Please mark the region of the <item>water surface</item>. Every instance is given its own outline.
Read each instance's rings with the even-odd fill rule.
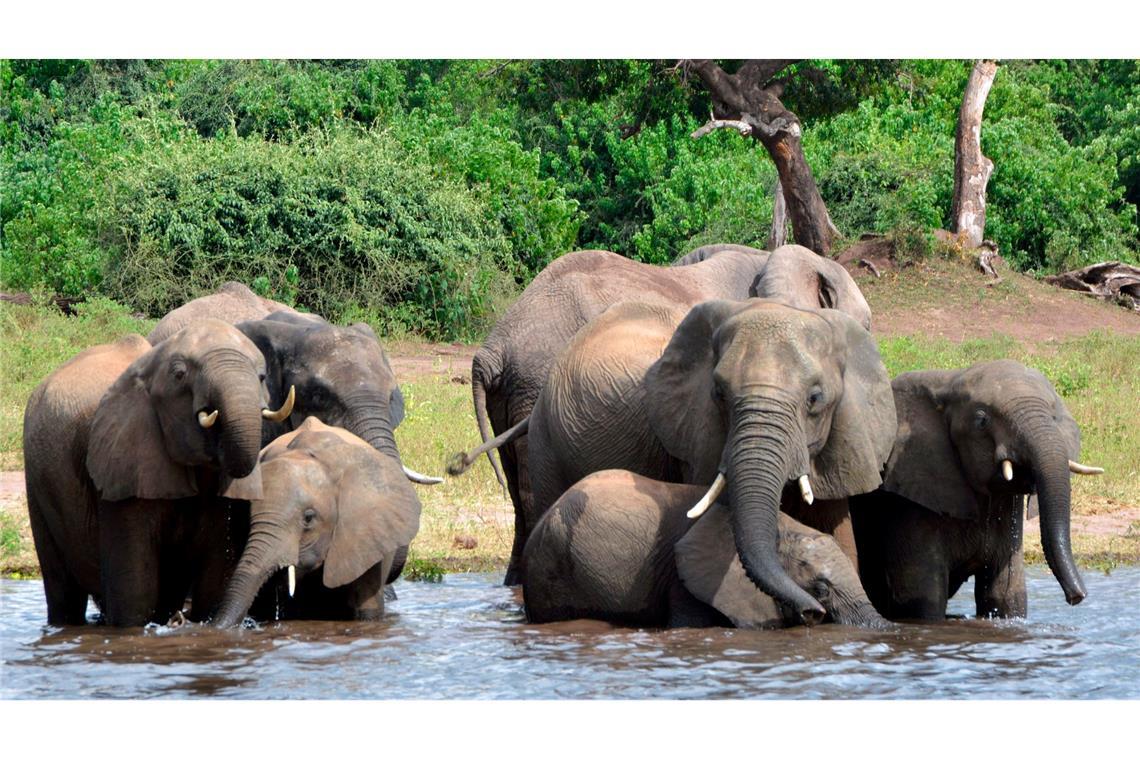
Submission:
[[[1029,618],[1015,621],[956,620],[879,632],[833,626],[772,631],[701,629],[666,631],[622,629],[588,621],[539,626],[524,622],[520,592],[500,586],[501,574],[451,574],[440,584],[397,582],[398,601],[389,604],[390,615],[381,623],[280,622],[245,630],[217,631],[194,625],[121,630],[102,627],[53,628],[45,626],[46,610],[40,581],[0,581],[0,698],[128,698],[199,697],[320,699],[485,698],[1140,698],[1140,567],[1083,573],[1090,596],[1078,607],[1066,606],[1061,589],[1043,566],[1028,570]],[[972,613],[972,589],[969,584],[951,602],[951,613]]]

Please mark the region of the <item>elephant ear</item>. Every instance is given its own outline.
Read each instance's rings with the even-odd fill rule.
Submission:
[[[397,460],[370,449],[350,445],[330,450],[343,468],[337,486],[337,518],[324,566],[322,580],[326,587],[335,588],[352,582],[378,563],[387,562],[391,565],[400,549],[410,543],[419,528],[420,504]]]
[[[827,443],[811,463],[811,484],[816,497],[823,499],[838,499],[875,490],[882,482],[880,474],[895,442],[897,424],[895,405],[889,378],[873,338],[857,321],[840,311],[828,309],[815,312],[831,324],[838,346],[845,346],[846,359],[843,383],[843,394],[834,411]]]
[[[269,398],[279,403],[285,399],[287,390],[284,386],[283,367],[282,357],[287,356],[291,346],[296,343],[300,331],[314,323],[308,322],[303,323],[292,321],[287,312],[276,312],[263,319],[247,321],[236,325],[237,329],[247,336],[262,353],[266,363],[266,378],[265,383]],[[287,422],[285,427],[274,427],[274,433],[288,431]]]
[[[883,488],[937,513],[961,519],[976,519],[979,505],[977,497],[968,484],[950,434],[949,424],[943,412],[943,397],[959,373],[945,369],[904,373],[895,379],[893,386],[898,423],[896,441],[888,460]]]
[[[713,395],[714,387],[713,373],[716,363],[714,333],[724,321],[749,306],[747,301],[738,302],[718,300],[699,304],[691,309],[675,330],[661,357],[650,367],[645,376],[646,406],[650,424],[667,452],[687,464],[686,483],[711,483],[717,474],[727,433]]]
[[[728,507],[716,502],[675,545],[674,556],[679,577],[682,583],[694,597],[719,611],[736,626],[742,628],[769,628],[783,626],[783,616],[776,602],[757,587],[746,575],[735,548]]]
[[[148,352],[129,366],[104,395],[93,419],[86,459],[88,472],[102,500],[117,501],[129,498],[152,499],[176,499],[198,494],[196,478],[193,469],[171,459],[166,450],[158,417],[152,407],[146,382],[152,352]]]

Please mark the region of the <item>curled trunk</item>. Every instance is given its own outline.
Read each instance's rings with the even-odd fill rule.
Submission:
[[[258,518],[253,521],[248,539],[240,560],[227,586],[220,606],[212,621],[213,626],[224,628],[233,627],[240,624],[248,612],[261,588],[278,569],[291,560],[286,555],[285,541],[281,537],[284,528],[274,520]]]
[[[790,473],[789,450],[801,436],[793,435],[793,413],[777,406],[763,409],[752,409],[735,424],[728,443],[728,481],[731,487],[732,525],[736,547],[746,574],[759,589],[781,603],[788,605],[808,624],[819,622],[825,613],[823,607],[788,576],[779,559],[777,518],[783,489],[786,481],[803,473]]]

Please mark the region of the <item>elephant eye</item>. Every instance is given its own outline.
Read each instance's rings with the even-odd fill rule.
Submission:
[[[807,400],[809,411],[817,411],[824,401],[824,394],[821,388],[815,388],[810,392]]]
[[[980,409],[975,412],[974,422],[975,427],[979,430],[983,430],[987,428],[990,420],[988,414],[983,410]]]
[[[185,376],[187,372],[187,367],[184,361],[180,360],[175,360],[171,365],[170,370],[172,377],[176,380],[181,381]]]
[[[310,508],[304,511],[303,516],[303,524],[306,528],[312,526],[316,519],[317,515],[316,511]]]

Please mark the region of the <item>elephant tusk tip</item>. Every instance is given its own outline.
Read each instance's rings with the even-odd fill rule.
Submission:
[[[207,414],[204,410],[198,412],[198,421],[201,427],[205,429],[211,428],[216,422],[220,410],[216,409],[211,413]]]
[[[1069,459],[1069,469],[1072,473],[1084,475],[1099,475],[1105,472],[1104,468],[1093,466],[1085,465]]]
[[[686,514],[688,518],[695,519],[701,515],[712,505],[723,490],[727,481],[724,473],[718,472],[717,476],[708,490],[697,503]]]
[[[295,402],[295,386],[291,384],[289,392],[285,401],[281,408],[275,411],[268,409],[263,409],[262,414],[263,418],[274,422],[280,422],[289,417],[292,412]]]
[[[296,581],[296,571],[294,565],[289,565],[287,570],[288,590],[289,597],[291,598],[295,595]]]
[[[1013,469],[1011,461],[1007,459],[1003,459],[1001,464],[1001,468],[1003,477],[1007,482],[1013,480]]]
[[[809,505],[813,504],[814,500],[814,496],[808,475],[804,474],[798,478],[797,482],[798,482],[802,497],[805,503]]]
[[[405,465],[402,465],[403,472],[407,478],[413,482],[424,485],[435,485],[443,482],[443,478],[428,476],[411,469]]]

